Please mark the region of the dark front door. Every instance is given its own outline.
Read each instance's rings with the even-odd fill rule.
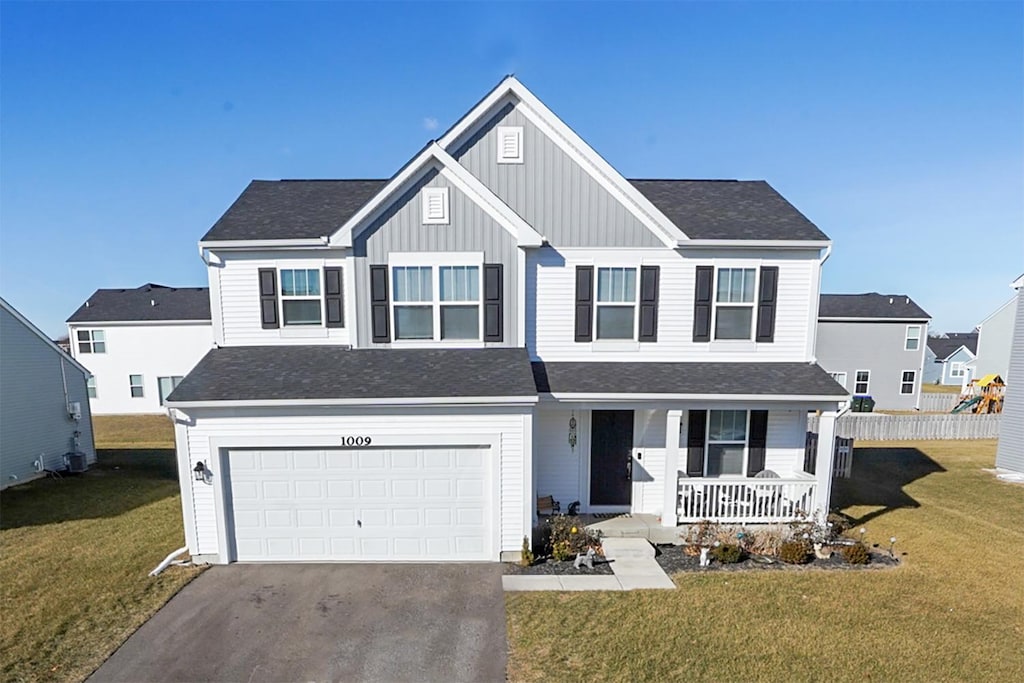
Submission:
[[[622,506],[629,505],[631,501],[631,467],[633,436],[633,410],[594,410],[592,415],[590,491],[590,506]]]

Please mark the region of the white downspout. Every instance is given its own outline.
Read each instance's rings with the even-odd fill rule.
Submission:
[[[158,575],[170,565],[176,558],[184,553],[188,550],[187,545],[174,551],[164,558],[164,560],[153,569],[149,574],[150,577],[154,577]]]

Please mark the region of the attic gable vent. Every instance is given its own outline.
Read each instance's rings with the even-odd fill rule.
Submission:
[[[423,224],[449,224],[449,195],[448,188],[425,188],[422,192],[423,212]]]
[[[523,128],[520,126],[500,126],[497,130],[497,155],[498,163],[523,163],[523,152],[522,148]]]

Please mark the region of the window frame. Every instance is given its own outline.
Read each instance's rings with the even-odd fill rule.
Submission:
[[[105,330],[98,328],[76,329],[75,341],[77,353],[82,354],[105,354],[107,341],[105,335]],[[96,350],[96,344],[103,344],[102,350]],[[84,340],[80,337],[84,333],[88,337]],[[97,333],[100,338],[96,338]]]
[[[750,342],[755,340],[756,330],[756,315],[758,296],[760,285],[760,265],[736,264],[738,265],[716,265],[712,285],[712,311],[710,325],[711,341],[717,343]],[[750,302],[718,302],[718,296],[719,282],[722,271],[732,271],[739,270],[752,271],[754,279],[752,298]],[[749,308],[751,312],[749,331],[746,338],[719,338],[717,334],[718,312],[720,307],[731,308]]]
[[[129,382],[130,398],[145,398],[144,379],[144,374],[133,374],[129,373]],[[134,378],[139,377],[138,383],[135,383]],[[139,392],[136,396],[135,390],[138,388]]]
[[[913,395],[916,386],[917,374],[916,370],[901,370],[900,395]],[[909,383],[910,391],[903,391]],[[905,379],[907,374],[911,376],[910,380]]]
[[[278,266],[277,273],[279,318],[281,329],[312,329],[325,327],[324,282],[323,266],[311,267],[305,263],[300,265]],[[285,271],[294,271],[317,272],[317,288],[319,292],[318,296],[306,295],[288,295],[284,294],[283,275]],[[319,323],[287,323],[285,316],[285,301],[309,301],[318,300],[319,308]]]
[[[842,371],[840,372],[829,372],[829,375],[837,382],[843,386],[843,388],[847,388],[848,372]],[[842,376],[842,381],[839,380],[839,376]]]
[[[496,156],[498,164],[521,164],[524,162],[523,157],[523,126],[498,126],[496,132]],[[518,155],[514,157],[509,157],[504,154],[504,141],[509,134],[516,138],[516,147]]]
[[[949,377],[953,379],[963,379],[966,373],[966,362],[962,361],[950,361],[950,366]],[[959,373],[956,371],[959,370]]]
[[[422,190],[422,214],[421,218],[424,225],[446,225],[450,224],[450,210],[449,187],[424,187]],[[430,207],[431,197],[440,197],[442,202],[442,211],[443,215],[439,217],[432,216],[430,212]]]
[[[389,317],[393,332],[393,344],[410,346],[421,345],[482,346],[484,331],[483,253],[473,252],[423,253],[393,253],[389,256],[388,267],[388,283],[390,295],[388,299]],[[477,301],[445,301],[441,299],[440,270],[447,267],[475,267],[477,274]],[[396,301],[394,286],[395,269],[409,267],[430,268],[431,296],[430,301],[414,302],[404,302]],[[477,306],[477,337],[468,339],[442,339],[441,308],[446,307]],[[399,328],[397,324],[396,309],[405,306],[431,307],[432,334],[431,338],[399,338]]]
[[[702,477],[720,479],[739,479],[746,478],[745,474],[749,463],[749,445],[751,410],[745,409],[710,409],[706,410],[705,427],[704,450]],[[743,457],[739,474],[730,474],[708,475],[708,468],[711,443],[717,444],[734,445],[742,443],[743,447]],[[713,412],[745,412],[745,427],[744,438],[743,442],[734,440],[722,441],[718,440],[714,441],[710,440],[711,424],[711,417]]]
[[[857,369],[855,373],[854,389],[853,394],[859,396],[866,395],[870,395],[870,383],[871,371],[864,369]],[[860,373],[864,373],[867,375],[867,379],[863,381],[858,380]],[[857,388],[860,384],[864,384],[866,390],[862,391],[858,391]]]
[[[97,383],[95,375],[94,375],[87,378],[86,384],[87,392],[87,397],[91,399],[98,398],[98,394]]]
[[[161,384],[161,380],[170,379],[172,384],[171,390],[168,394],[173,392],[184,378],[184,376],[157,376],[158,390],[158,399],[161,406],[165,405],[165,396],[162,395]]]
[[[639,311],[641,283],[641,269],[639,265],[625,264],[609,264],[599,265],[595,264],[594,268],[593,293],[593,343],[606,344],[638,342],[639,326]],[[600,274],[601,270],[632,270],[634,274],[634,296],[632,302],[619,302],[613,301],[603,302],[599,300],[599,289]],[[630,337],[616,337],[612,338],[599,336],[599,328],[598,323],[599,311],[601,307],[612,308],[633,308],[633,318],[632,333]]]
[[[921,347],[921,339],[923,326],[919,325],[906,325],[904,350],[909,351],[919,351]],[[916,330],[917,337],[911,337],[911,330]],[[914,348],[910,348],[910,341],[914,341],[916,345]]]

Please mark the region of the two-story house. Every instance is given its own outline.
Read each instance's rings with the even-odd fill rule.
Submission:
[[[967,372],[967,363],[976,357],[977,345],[979,336],[977,332],[968,333],[949,333],[928,337],[924,360],[923,383],[957,386],[963,385]]]
[[[89,401],[94,415],[125,414],[165,414],[164,400],[213,345],[209,290],[205,287],[178,288],[148,283],[135,289],[98,289],[67,320],[71,354],[92,372],[88,386]]]
[[[514,77],[509,77],[388,180],[253,181],[199,242],[209,270],[215,346],[172,394],[187,548],[198,561],[491,560],[516,558],[537,520],[537,498],[552,496],[585,512],[656,514],[666,527],[707,518],[747,523],[772,522],[823,512],[829,505],[833,425],[849,394],[814,363],[819,282],[830,239],[765,182],[626,180]],[[804,452],[807,411],[822,411],[819,450]]]

